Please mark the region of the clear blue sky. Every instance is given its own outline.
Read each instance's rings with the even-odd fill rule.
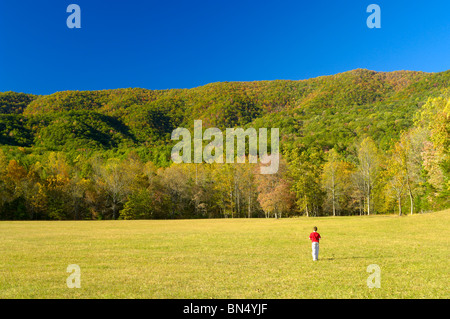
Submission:
[[[162,0],[158,1],[116,0],[0,0],[0,91],[13,91],[40,94],[47,94],[65,90],[90,90],[138,87],[152,89],[189,88],[220,81],[242,81],[288,79],[296,80],[337,73],[359,68],[365,68],[378,71],[413,70],[436,72],[450,69],[450,1],[446,0],[313,0],[272,1],[256,0]],[[381,6],[381,29],[368,29],[366,8],[371,2]],[[70,29],[66,27],[67,6],[74,3],[81,7],[81,29]]]

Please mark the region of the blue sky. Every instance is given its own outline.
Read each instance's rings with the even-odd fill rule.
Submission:
[[[291,1],[207,0],[120,1],[116,0],[26,0],[0,0],[0,91],[13,91],[40,94],[47,94],[67,90],[92,90],[137,87],[152,89],[190,88],[213,82],[288,79],[296,80],[337,73],[359,68],[365,68],[377,71],[412,70],[438,72],[450,69],[450,0],[409,1],[395,0],[295,0]],[[381,29],[369,29],[366,24],[368,4],[377,3],[381,8]],[[68,5],[73,3],[81,7],[81,29],[69,29],[66,24]]]

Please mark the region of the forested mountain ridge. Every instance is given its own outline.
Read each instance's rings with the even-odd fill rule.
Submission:
[[[42,96],[11,92],[0,93],[0,145],[2,150],[0,174],[17,174],[10,180],[3,178],[4,196],[0,203],[2,218],[29,218],[30,214],[37,218],[68,218],[65,214],[79,218],[112,218],[123,217],[134,218],[243,216],[264,213],[306,214],[353,213],[387,212],[393,209],[392,202],[382,198],[393,195],[385,190],[390,174],[384,162],[407,132],[414,132],[414,141],[421,140],[420,152],[429,155],[420,159],[422,179],[417,178],[413,195],[412,176],[408,177],[407,187],[402,184],[401,196],[406,196],[406,187],[409,191],[410,207],[425,210],[448,205],[446,185],[448,181],[446,103],[450,86],[450,71],[431,73],[411,71],[381,72],[358,69],[338,74],[297,81],[286,80],[243,82],[218,82],[190,89],[151,90],[136,88],[95,91],[66,91]],[[223,197],[220,191],[232,186],[219,185],[214,176],[223,168],[203,168],[201,174],[196,167],[195,187],[190,184],[181,190],[171,183],[179,178],[192,182],[189,164],[184,172],[170,166],[171,132],[178,127],[193,128],[193,120],[203,120],[203,128],[216,127],[222,130],[229,127],[280,128],[280,145],[285,162],[278,180],[261,180],[257,183],[268,187],[260,190],[253,181],[246,184],[249,189],[240,184],[248,172],[236,175],[236,167],[222,174],[232,174],[233,188],[230,197]],[[130,189],[112,204],[109,191],[99,192],[107,183],[107,166],[113,162],[130,172],[131,159],[151,168],[146,177],[157,176],[155,184],[146,186],[147,193]],[[52,208],[48,201],[52,196],[50,176],[60,172],[52,161],[65,167],[66,188],[73,183],[83,190],[76,213],[62,213],[63,208]],[[360,152],[363,146],[369,149],[376,148],[384,159],[377,162],[380,172],[378,185],[357,187],[354,174],[361,163]],[[343,171],[348,171],[347,182],[353,181],[354,189],[339,190],[339,198],[330,199],[325,173],[331,160],[340,164]],[[34,187],[41,187],[45,201],[45,208],[33,206],[25,191],[13,194],[11,181],[21,175]],[[103,196],[104,206],[98,208],[88,199]],[[12,214],[16,206],[24,205],[22,217]],[[152,216],[144,212],[149,203],[156,207]],[[206,189],[219,186],[213,196],[206,196]],[[312,174],[306,182],[298,170]],[[284,201],[280,202],[269,196],[270,190]],[[153,188],[158,184],[165,191],[160,194]],[[206,184],[198,186],[199,173]],[[441,123],[439,130],[433,131],[436,123]],[[158,167],[170,167],[158,172]],[[400,196],[396,200],[404,206]],[[364,193],[364,187],[368,188],[369,194]]]
[[[383,138],[387,130],[396,136],[400,130],[410,126],[413,113],[428,97],[438,94],[441,89],[450,86],[450,71],[433,74],[412,71],[380,72],[359,69],[339,74],[298,81],[279,80],[272,81],[212,83],[198,88],[154,91],[143,89],[122,89],[98,91],[66,91],[44,96],[37,96],[8,92],[0,94],[0,109],[3,114],[20,114],[8,117],[2,114],[1,125],[2,144],[21,146],[43,145],[54,150],[65,149],[62,143],[50,145],[59,138],[50,132],[70,129],[71,124],[83,126],[97,127],[100,141],[96,140],[94,131],[87,140],[82,128],[70,134],[72,140],[81,140],[82,144],[89,140],[94,140],[91,147],[112,148],[122,145],[126,147],[157,144],[161,139],[166,140],[172,130],[178,126],[191,127],[194,119],[202,119],[205,127],[217,127],[221,129],[238,126],[255,125],[259,127],[280,125],[285,133],[302,131],[330,142],[328,131],[338,131],[339,138],[368,133],[378,140]],[[82,110],[84,114],[99,113],[104,116],[95,115],[91,123],[86,123],[87,117],[77,115]],[[21,124],[26,135],[17,131]],[[70,120],[74,117],[79,118],[77,122]],[[380,120],[375,126],[369,124]],[[383,146],[389,142],[384,139]],[[332,145],[338,141],[331,140]]]

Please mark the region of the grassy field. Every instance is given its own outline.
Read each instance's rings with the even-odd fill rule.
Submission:
[[[0,221],[0,298],[309,298],[449,298],[449,230],[450,210],[440,212],[403,217],[393,216],[334,217],[279,219],[242,219],[135,221]],[[78,264],[81,269],[81,289],[69,289],[66,284],[68,264]],[[319,261],[312,262],[311,246],[308,236],[313,226],[317,226],[321,237]],[[381,288],[367,288],[367,267],[375,263],[381,268]]]

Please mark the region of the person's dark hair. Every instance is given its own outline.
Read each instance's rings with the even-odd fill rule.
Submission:
[[[317,227],[313,227],[313,230],[316,231],[317,231]]]

